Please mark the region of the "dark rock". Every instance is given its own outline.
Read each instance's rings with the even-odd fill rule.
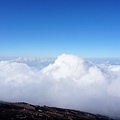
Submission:
[[[0,106],[0,120],[116,120],[105,116],[99,115],[95,115],[90,113],[82,112],[80,111],[67,109],[59,108],[44,106],[40,106],[32,105],[27,103],[21,102],[23,103],[2,103],[1,101]],[[43,112],[38,112],[38,110],[40,110]]]

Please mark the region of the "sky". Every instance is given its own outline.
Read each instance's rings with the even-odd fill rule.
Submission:
[[[83,57],[106,58],[120,58],[119,50],[120,52],[120,32],[119,34],[120,28],[120,0],[0,0],[0,57],[23,56],[49,57],[55,57],[61,54],[65,53],[70,54],[74,54]]]

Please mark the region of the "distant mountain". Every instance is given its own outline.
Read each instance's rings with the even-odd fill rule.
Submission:
[[[105,116],[92,114],[90,113],[74,110],[70,109],[66,109],[53,107],[43,106],[33,105],[26,103],[23,102],[19,103],[12,103],[6,104],[6,102],[2,101],[0,101],[0,120],[119,120],[117,119],[113,119]]]

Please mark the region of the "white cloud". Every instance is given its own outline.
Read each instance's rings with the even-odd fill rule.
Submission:
[[[67,54],[63,54],[56,59],[54,63],[49,65],[41,70],[31,67],[24,63],[20,63],[12,61],[1,61],[0,64],[0,98],[1,100],[14,101],[24,101],[29,102],[35,104],[44,104],[52,106],[64,107],[77,109],[86,111],[96,113],[113,116],[117,116],[120,117],[119,113],[120,109],[120,88],[119,90],[120,82],[120,66],[118,65],[102,64],[95,64],[89,61],[83,59],[77,56]]]
[[[32,67],[34,67],[40,70],[51,63],[53,63],[55,59],[53,58],[41,58],[27,57],[17,57],[19,58],[14,58],[13,60],[13,58],[8,61],[20,63],[24,63]]]

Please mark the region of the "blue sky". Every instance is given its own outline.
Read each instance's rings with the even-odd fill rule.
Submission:
[[[55,57],[62,53],[66,53],[78,55],[82,57],[99,57],[103,58],[108,57],[114,58],[115,57],[120,57],[119,50],[120,52],[120,0],[0,0],[0,56],[25,56],[48,57]]]

